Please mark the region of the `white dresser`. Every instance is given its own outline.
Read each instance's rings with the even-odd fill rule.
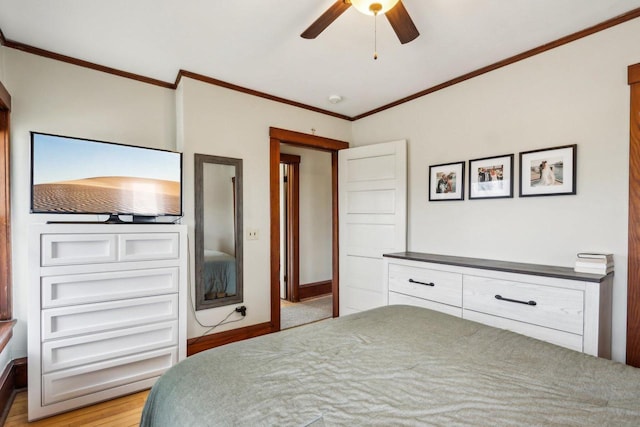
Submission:
[[[404,304],[420,306],[496,327],[506,329],[599,357],[611,358],[611,335],[612,273],[605,275],[577,273],[569,268],[516,263],[408,252],[384,255],[384,272],[388,295],[388,304]]]
[[[28,329],[28,420],[33,420],[137,391],[149,388],[164,371],[186,357],[186,299],[187,249],[186,226],[169,224],[40,224],[31,226],[29,238],[29,267],[30,271]]]

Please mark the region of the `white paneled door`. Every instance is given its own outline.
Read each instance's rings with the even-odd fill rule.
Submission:
[[[383,253],[406,251],[406,214],[407,196],[406,140],[358,147],[339,151],[338,173],[339,191],[339,230],[340,316],[388,304],[388,294],[383,277],[384,264],[382,258]]]

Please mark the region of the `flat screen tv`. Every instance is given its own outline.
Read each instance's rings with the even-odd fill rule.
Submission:
[[[130,215],[134,218],[154,218],[160,216],[182,216],[181,178],[182,168],[182,154],[177,152],[78,138],[31,132],[31,212],[53,214],[81,214],[110,215],[111,221],[116,222],[119,215]]]

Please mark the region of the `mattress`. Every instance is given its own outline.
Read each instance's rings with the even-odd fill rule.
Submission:
[[[142,415],[141,426],[308,426],[377,425],[381,426],[462,425],[494,426],[499,425],[640,426],[640,369],[577,352],[521,335],[422,308],[405,306],[388,306],[231,344],[196,354],[173,367],[161,377],[151,390]]]

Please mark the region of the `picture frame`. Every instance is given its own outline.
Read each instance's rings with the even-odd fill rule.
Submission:
[[[567,145],[523,152],[519,152],[520,170],[520,197],[550,196],[561,195],[576,195],[577,144]]]
[[[465,161],[457,162],[429,166],[429,201],[464,200],[464,177]]]
[[[469,160],[469,166],[468,170],[469,180],[469,199],[508,198],[513,198],[513,180],[514,176],[513,167],[514,153],[505,155]]]

